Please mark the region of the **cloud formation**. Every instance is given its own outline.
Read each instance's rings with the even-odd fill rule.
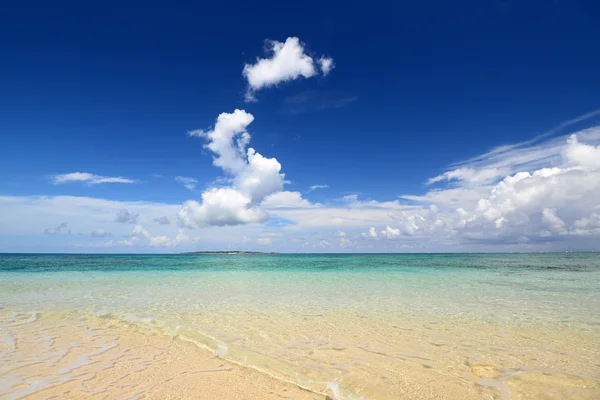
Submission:
[[[63,230],[67,228],[67,222],[63,222],[58,226],[54,228],[49,228],[44,230],[44,234],[49,235],[55,235],[62,232]]]
[[[320,66],[321,72],[322,70],[323,75],[328,75],[329,73],[334,67],[335,66],[332,58],[323,56],[319,58],[318,62]]]
[[[258,58],[254,64],[245,64],[242,74],[248,82],[248,87],[246,95],[246,101],[255,101],[255,93],[264,88],[275,86],[280,83],[297,79],[301,77],[308,78],[312,77],[318,74],[318,68],[326,76],[334,66],[333,59],[324,56],[315,61],[311,56],[307,54],[303,43],[296,37],[288,37],[285,42],[274,41],[270,40],[266,41],[266,49],[270,53],[268,58]]]
[[[600,146],[580,142],[579,135],[595,142],[600,141],[600,128],[595,128],[530,147],[515,147],[503,151],[504,157],[500,160],[495,153],[475,159],[471,167],[450,171],[441,175],[442,179],[456,179],[469,185],[454,189],[432,191],[426,196],[418,197],[402,196],[412,200],[432,203],[428,208],[393,213],[394,227],[386,227],[380,234],[386,238],[399,237],[436,237],[441,240],[452,240],[460,242],[499,243],[529,243],[569,237],[594,235],[598,233],[594,221],[600,207]],[[539,158],[553,161],[553,165],[529,171],[525,170],[514,172],[498,179],[498,164],[510,171],[533,165],[539,165]],[[456,197],[458,192],[460,202],[444,201],[444,197]]]
[[[474,176],[499,164],[510,173],[496,179],[452,180],[446,187],[431,188],[424,194],[404,195],[394,201],[379,201],[352,195],[325,204],[313,203],[302,197],[300,192],[280,190],[283,184],[266,185],[250,165],[247,147],[238,153],[246,162],[239,163],[236,156],[226,161],[215,152],[215,162],[237,174],[231,176],[230,186],[209,189],[204,193],[203,200],[186,209],[176,205],[138,202],[122,202],[82,197],[36,197],[0,196],[0,235],[22,236],[25,244],[30,235],[44,231],[50,235],[67,232],[65,216],[69,215],[68,226],[78,232],[91,232],[102,226],[116,237],[124,237],[130,244],[119,241],[85,244],[75,242],[73,246],[103,249],[108,246],[118,251],[151,251],[217,249],[237,242],[242,248],[260,250],[260,246],[269,245],[276,251],[455,251],[514,251],[599,250],[600,224],[600,131],[599,127],[525,146],[518,146],[504,151],[504,162],[495,155],[478,157],[460,167],[472,169]],[[178,210],[186,226],[204,228],[187,231],[174,224],[161,225],[155,222],[165,216],[177,214]],[[137,215],[135,227],[115,221],[115,215]],[[267,177],[283,183],[283,176],[266,173]],[[74,236],[60,235],[56,240],[77,240]],[[244,133],[240,132],[232,136],[232,143]],[[153,224],[152,233],[143,226]],[[248,179],[254,184],[242,185]]]
[[[325,184],[321,184],[317,185],[313,185],[309,187],[308,192],[311,192],[318,189],[322,189],[329,188],[329,186]]]
[[[180,183],[186,188],[189,190],[193,190],[195,189],[198,182],[198,180],[194,178],[190,177],[177,176],[176,175],[175,180]]]
[[[153,222],[155,222],[159,224],[160,225],[169,225],[170,223],[170,219],[166,216],[161,216],[163,217],[155,218],[154,217]]]
[[[222,226],[243,224],[266,221],[269,215],[260,206],[266,197],[283,189],[284,175],[281,171],[281,164],[274,158],[266,158],[252,148],[248,148],[251,137],[246,128],[255,119],[252,115],[242,110],[236,110],[232,113],[223,113],[219,115],[213,129],[192,131],[192,136],[203,137],[208,143],[204,146],[213,153],[213,164],[232,177],[232,185],[227,187],[210,188],[202,194],[202,203],[192,200],[186,202],[178,214],[181,224],[188,227]]]
[[[90,173],[75,172],[73,173],[61,174],[52,176],[51,179],[54,184],[61,184],[73,182],[82,182],[88,185],[93,185],[107,183],[136,183],[136,181],[128,178],[120,177],[109,177],[92,174]]]
[[[112,236],[112,234],[104,229],[99,228],[92,231],[91,234],[92,237],[107,237]]]
[[[137,213],[131,212],[126,209],[123,209],[119,210],[115,219],[115,222],[131,224],[136,224],[139,214]]]
[[[137,224],[129,235],[132,239],[137,240],[144,239],[148,239],[151,237],[149,232],[141,226]]]

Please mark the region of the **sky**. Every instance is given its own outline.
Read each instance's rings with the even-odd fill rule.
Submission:
[[[0,18],[0,252],[151,253],[216,250],[243,250],[285,252],[428,252],[600,251],[600,72],[600,4],[592,1],[472,1],[378,2],[305,2],[300,5],[277,2],[104,2],[98,5],[84,2],[3,2]]]

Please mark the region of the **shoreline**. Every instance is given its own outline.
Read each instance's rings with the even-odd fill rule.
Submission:
[[[114,399],[121,393],[128,399],[150,393],[169,398],[160,386],[169,387],[171,398],[199,398],[210,384],[211,398],[324,398],[325,393],[336,400],[501,399],[506,392],[512,399],[543,398],[596,399],[600,393],[598,286],[600,259],[591,256],[455,257],[281,257],[224,256],[196,257],[81,257],[59,256],[3,258],[6,268],[0,279],[3,302],[0,317],[0,400],[7,400],[27,390],[51,389],[55,398],[83,397],[92,390],[98,398]]]
[[[290,398],[304,400],[333,400],[327,394],[315,392],[296,383],[281,379],[257,368],[221,357],[190,339],[176,335],[170,336],[101,317],[79,316],[73,312],[60,312],[42,311],[15,316],[9,323],[10,316],[2,315],[3,335],[0,339],[0,359],[5,367],[0,368],[4,381],[0,386],[0,398],[8,400],[46,398],[75,399],[96,395],[100,398],[189,399],[224,400],[243,399],[254,400]]]

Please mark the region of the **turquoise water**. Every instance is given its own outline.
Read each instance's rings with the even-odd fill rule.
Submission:
[[[192,302],[231,306],[273,301],[293,308],[299,305],[328,308],[351,307],[395,310],[410,308],[424,312],[439,312],[447,316],[468,314],[475,318],[503,318],[521,322],[536,320],[563,323],[568,322],[594,325],[600,323],[600,253],[550,253],[546,254],[509,254],[307,255],[0,255],[0,291],[4,307],[99,308],[120,307],[110,299],[119,299],[124,309],[130,306],[144,307],[160,301],[176,301],[179,295],[189,295]],[[143,297],[153,291],[153,297]]]
[[[354,396],[378,393],[374,398],[393,398],[401,383],[375,384],[384,370],[400,371],[418,384],[419,371],[410,369],[415,360],[434,372],[464,380],[474,357],[481,357],[499,373],[497,380],[473,380],[492,392],[509,393],[503,384],[514,371],[553,370],[558,376],[583,376],[597,385],[600,341],[600,253],[549,253],[541,254],[268,255],[0,255],[0,312],[71,311],[145,325],[171,335],[184,333],[212,350],[227,349],[227,357],[265,369],[310,386],[310,382],[339,382]],[[439,352],[440,343],[448,344],[449,348]],[[337,350],[328,352],[327,345]]]

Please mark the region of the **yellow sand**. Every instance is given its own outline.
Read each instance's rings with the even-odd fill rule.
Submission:
[[[189,342],[163,335],[137,332],[128,327],[99,319],[87,319],[83,321],[75,321],[43,313],[37,321],[5,328],[4,341],[0,342],[0,381],[1,399],[135,399],[139,398],[150,399],[325,399],[326,395],[313,393],[302,389],[296,385],[278,380],[258,371],[228,362]]]
[[[600,398],[597,336],[576,336],[559,332],[540,332],[518,329],[500,331],[493,325],[454,325],[454,330],[429,322],[433,326],[406,322],[404,328],[398,321],[329,315],[326,325],[317,318],[271,315],[263,320],[254,316],[246,321],[240,312],[234,320],[219,317],[221,326],[231,332],[241,332],[245,326],[243,342],[262,352],[244,354],[234,348],[225,350],[211,344],[214,351],[203,348],[203,344],[185,335],[185,328],[171,335],[121,320],[80,314],[73,312],[42,312],[37,314],[5,315],[0,322],[0,400],[30,399],[323,399],[336,397],[334,391],[327,387],[319,371],[339,371],[334,380],[369,399],[446,399],[450,400],[493,399],[572,399],[595,400]],[[468,336],[470,340],[469,353],[456,346],[459,337],[464,341]],[[289,344],[283,349],[274,346],[284,333]],[[278,353],[278,357],[266,359],[257,355]],[[217,317],[203,314],[197,318],[209,319]],[[244,361],[264,371],[242,365]]]

